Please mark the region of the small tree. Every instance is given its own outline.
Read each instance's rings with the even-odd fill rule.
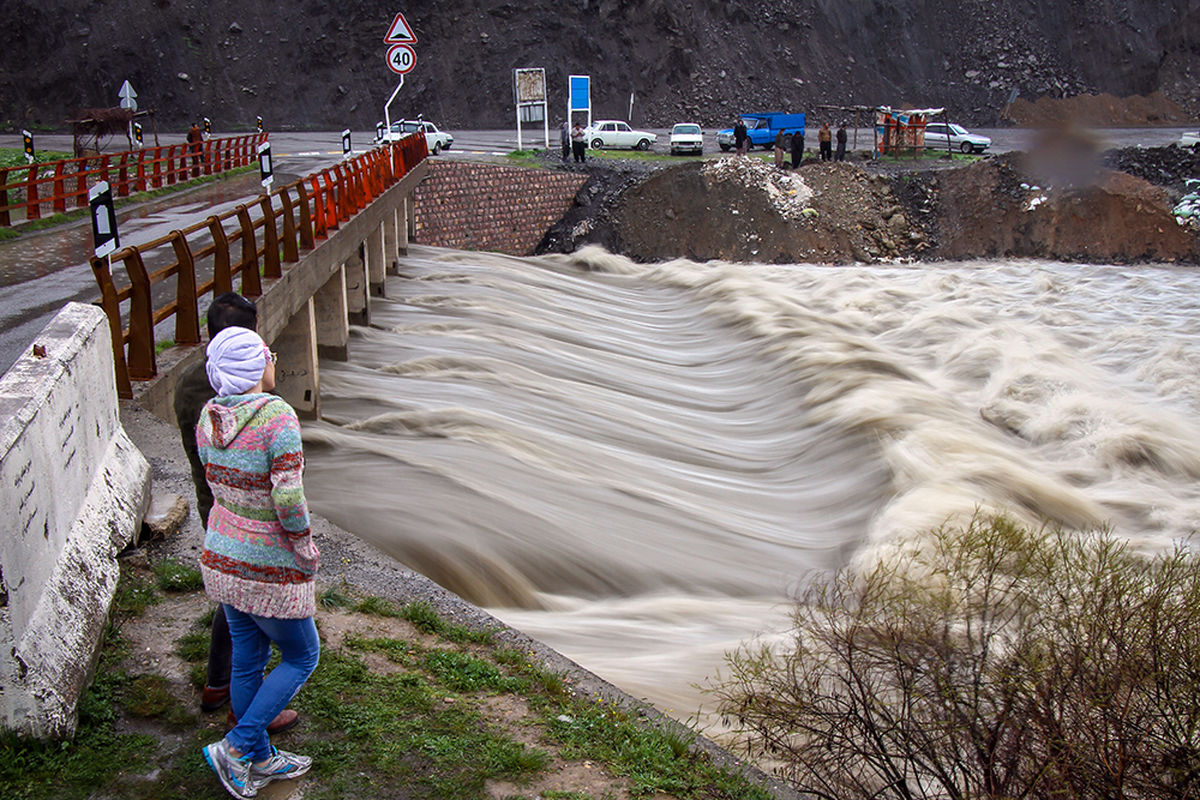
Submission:
[[[747,646],[729,656],[729,674],[715,689],[725,719],[735,721],[751,755],[779,763],[778,772],[798,788],[840,800],[877,797],[1003,798],[1200,797],[1200,561],[1183,547],[1156,557],[1142,556],[1107,533],[1074,534],[1057,530],[1031,531],[1003,517],[979,517],[960,529],[941,528],[866,571],[844,570],[809,590],[793,610],[794,633],[787,649]]]

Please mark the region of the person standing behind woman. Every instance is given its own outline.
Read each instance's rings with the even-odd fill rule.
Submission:
[[[252,798],[270,781],[301,776],[311,768],[311,758],[277,750],[270,742],[266,726],[283,710],[315,670],[321,649],[313,618],[315,611],[314,581],[320,554],[312,539],[302,482],[303,456],[298,418],[289,403],[268,393],[275,385],[275,357],[255,331],[233,326],[219,332],[207,347],[207,373],[218,395],[203,407],[196,429],[197,446],[214,498],[201,556],[201,571],[208,596],[223,605],[233,645],[230,699],[237,723],[222,739],[205,747],[202,754],[228,792],[237,798]],[[279,648],[283,660],[264,678],[272,642]]]

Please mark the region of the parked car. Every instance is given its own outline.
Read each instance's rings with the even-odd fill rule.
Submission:
[[[384,137],[390,140],[394,140],[410,133],[424,132],[427,148],[430,154],[437,155],[443,150],[450,149],[453,143],[453,138],[451,134],[440,131],[434,123],[423,120],[402,120],[391,125],[391,134]]]
[[[632,129],[628,123],[615,120],[603,120],[596,122],[586,130],[586,140],[592,149],[615,148],[628,148],[642,150],[648,150],[658,137],[653,133]]]
[[[674,125],[671,131],[669,141],[670,151],[672,155],[683,153],[703,154],[703,133],[700,125],[692,123],[680,123]]]
[[[966,154],[975,152],[980,153],[990,147],[992,141],[989,137],[973,134],[955,123],[937,123],[926,123],[924,137],[926,149],[955,149]]]
[[[759,113],[740,114],[740,118],[747,128],[747,150],[757,147],[766,148],[772,147],[778,132],[782,130],[789,135],[805,130],[806,118],[804,113],[765,112]],[[717,142],[722,151],[727,151],[735,146],[734,131],[730,128],[717,132]]]
[[[1181,147],[1194,149],[1200,152],[1200,133],[1194,132],[1186,132],[1182,134],[1178,144]]]

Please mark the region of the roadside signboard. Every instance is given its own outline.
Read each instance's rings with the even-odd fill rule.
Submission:
[[[143,135],[143,129],[141,123],[134,122],[132,125],[133,134],[138,146],[140,147],[144,144]]]
[[[389,69],[394,73],[402,75],[408,73],[415,67],[416,57],[415,51],[409,44],[394,44],[387,51],[386,58]]]
[[[270,143],[265,141],[257,148],[260,164],[260,173],[261,183],[263,187],[269,189],[273,181],[273,168]]]
[[[523,68],[514,70],[514,90],[517,112],[517,131],[518,149],[523,149],[521,122],[543,122],[545,147],[549,147],[548,121],[546,112],[547,98],[545,72],[544,68]]]
[[[349,158],[352,151],[351,140],[351,132],[349,129],[345,129],[342,133],[342,150],[344,158]]]
[[[572,122],[572,116],[574,112],[587,112],[587,126],[590,127],[592,123],[592,108],[590,100],[590,76],[582,75],[570,75],[568,86],[569,90],[567,114],[568,122]]]
[[[89,189],[89,205],[91,216],[94,250],[96,258],[106,258],[119,247],[119,238],[111,189],[107,181],[100,181]]]
[[[264,125],[263,120],[261,116],[256,116],[256,127],[257,131],[261,133],[264,129]]]
[[[27,130],[22,130],[23,149],[26,160],[31,165],[35,159],[35,153],[33,136],[31,132]]]
[[[376,141],[381,141],[384,139],[385,131],[385,124],[381,121],[376,122]]]

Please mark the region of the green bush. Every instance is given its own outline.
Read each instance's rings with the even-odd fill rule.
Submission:
[[[1144,556],[1109,534],[1027,529],[1005,518],[977,518],[961,529],[943,528],[869,570],[844,570],[808,592],[794,608],[794,634],[786,647],[745,647],[728,657],[729,672],[715,689],[723,716],[738,726],[751,753],[782,764],[780,774],[802,790],[846,800],[875,797],[1176,798],[1200,795],[1200,560],[1183,547],[1155,556]]]

